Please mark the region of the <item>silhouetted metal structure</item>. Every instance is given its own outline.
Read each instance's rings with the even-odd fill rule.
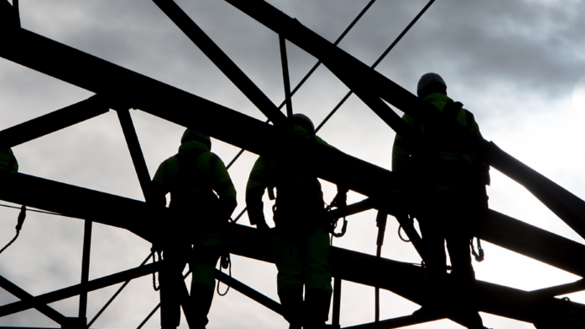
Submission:
[[[105,113],[111,108],[117,112],[145,199],[149,200],[150,177],[129,112],[132,107],[185,127],[195,128],[220,140],[257,154],[274,157],[284,150],[303,153],[313,158],[319,178],[343,185],[369,197],[364,201],[348,206],[347,216],[369,209],[378,209],[380,230],[384,227],[386,215],[396,215],[414,206],[407,196],[404,179],[389,171],[335,150],[292,138],[286,116],[271,101],[172,0],[153,0],[167,15],[267,117],[275,125],[270,125],[236,111],[20,28],[17,1],[13,8],[7,0],[0,0],[0,25],[2,29],[0,56],[30,68],[94,92],[96,96],[0,132],[0,148],[12,147]],[[162,222],[171,215],[167,209],[152,208],[148,203],[19,173],[2,176],[1,200],[22,204],[86,221],[81,284],[37,296],[32,296],[0,275],[0,286],[22,300],[0,307],[0,317],[34,308],[65,328],[87,328],[85,297],[80,298],[79,316],[72,319],[63,315],[46,304],[123,282],[158,271],[162,262],[145,265],[148,258],[138,267],[90,281],[88,275],[91,223],[96,222],[128,230],[151,242],[161,233],[147,223]],[[457,124],[444,122],[439,112],[401,87],[262,0],[225,0],[320,60],[301,83],[322,63],[342,81],[389,126],[406,139],[414,140],[415,136],[385,101],[429,126],[442,125],[459,130]],[[585,289],[585,280],[574,283],[528,292],[485,282],[477,281],[480,311],[533,323],[540,328],[585,328],[585,305],[553,297]],[[585,276],[585,246],[489,209],[480,211],[477,237],[579,276]],[[331,248],[330,263],[334,274],[333,327],[339,327],[341,284],[344,280],[389,290],[420,305],[423,298],[423,271],[421,267],[339,248]],[[469,141],[481,149],[485,161],[525,187],[581,236],[585,238],[585,202],[504,152],[494,144],[464,131]],[[235,224],[229,227],[228,247],[231,253],[270,262],[272,256],[263,246],[266,238],[251,228]],[[277,313],[281,313],[280,304],[217,270],[217,279]],[[395,328],[432,320],[405,316],[351,328]],[[419,252],[420,237],[407,217],[398,220]],[[287,88],[287,105],[300,85],[291,91]],[[350,28],[372,4],[372,0],[352,24]],[[409,28],[435,0],[431,0]],[[275,147],[284,143],[294,147]],[[374,66],[390,51],[398,39]],[[461,322],[455,315],[451,320]]]

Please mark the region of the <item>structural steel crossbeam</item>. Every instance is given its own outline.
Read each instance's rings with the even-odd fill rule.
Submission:
[[[10,148],[76,124],[108,112],[109,108],[101,101],[98,96],[93,96],[88,99],[20,124],[0,131],[0,149]]]
[[[71,208],[70,214],[74,214],[78,218],[90,218],[94,221],[125,228],[148,239],[153,234],[146,231],[140,231],[137,227],[150,227],[140,216],[145,213],[152,212],[153,208],[142,202],[20,174],[2,176],[4,189],[13,193],[0,193],[0,199],[17,203],[24,202],[38,208],[55,211]],[[330,254],[330,262],[334,275],[346,280],[372,286],[377,286],[391,291],[420,304],[425,293],[422,289],[423,270],[416,266],[384,259],[377,263],[375,257],[333,247]],[[550,303],[554,306],[557,300],[510,288],[479,282],[479,295],[482,302],[481,309],[488,312],[524,321],[534,322],[537,316],[535,309],[544,303]],[[226,240],[230,242],[228,246],[230,252],[247,257],[270,262],[272,255],[265,246],[269,242],[257,230],[237,225],[229,225]],[[81,288],[78,284],[75,288],[68,288],[67,293],[61,292],[50,293],[35,301],[45,303],[78,294]],[[120,275],[116,280],[112,279],[100,285],[94,280],[88,284],[88,291],[107,285],[125,281],[129,276]],[[19,302],[21,306],[7,305],[0,308],[0,316],[33,307],[29,305],[23,308],[24,302]],[[552,235],[548,237],[553,244],[562,243],[563,238]],[[147,265],[134,270],[144,275],[153,271],[145,269],[152,265]],[[571,303],[567,304],[577,312],[581,312],[582,305]],[[160,225],[152,228],[160,232],[166,228]],[[514,231],[514,225],[510,225],[510,234],[523,233]],[[136,221],[126,219],[132,214],[132,218],[140,218]],[[159,213],[160,219],[170,214]],[[29,192],[24,195],[20,190]],[[492,232],[498,232],[495,227]],[[502,216],[501,221],[507,220]]]
[[[19,312],[33,308],[42,308],[51,303],[78,295],[82,293],[96,290],[146,275],[159,270],[163,265],[163,261],[152,264],[149,264],[100,278],[90,281],[86,284],[79,284],[31,298],[5,305],[0,306],[0,317]]]
[[[352,73],[351,79],[358,81],[373,93],[427,125],[444,124],[451,125],[451,123],[444,123],[440,113],[431,105],[422,101],[406,90],[304,26],[295,19],[293,19],[264,1],[256,0],[225,0],[260,22],[277,33],[284,36],[290,41],[319,59],[335,74],[343,74],[343,71]],[[476,142],[482,146],[487,159],[492,166],[524,186],[543,203],[580,235],[585,238],[585,202],[558,185],[507,154],[492,143],[480,139]],[[370,107],[389,125],[400,134],[403,129],[395,123],[394,117],[390,114],[379,112],[383,107]],[[464,130],[470,141],[478,138]],[[343,82],[348,83],[347,79],[342,78]]]
[[[2,276],[0,276],[0,286],[10,293],[23,301],[33,300],[34,297],[13,283]],[[40,312],[54,321],[60,324],[64,323],[65,316],[55,310],[51,307],[47,305],[37,305],[35,308]]]

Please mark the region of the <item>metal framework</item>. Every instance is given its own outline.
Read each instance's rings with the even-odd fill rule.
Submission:
[[[31,32],[19,27],[18,1],[0,0],[1,57],[91,91],[97,95],[78,103],[0,132],[0,149],[9,148],[106,113],[111,108],[117,112],[145,200],[150,200],[149,183],[150,177],[128,109],[135,108],[185,127],[196,128],[218,139],[253,153],[269,156],[284,156],[276,145],[288,144],[287,152],[301,153],[314,159],[317,174],[322,179],[345,186],[368,197],[365,201],[348,206],[347,216],[369,209],[378,209],[379,248],[387,215],[395,215],[420,254],[420,238],[411,221],[398,215],[413,205],[407,196],[403,178],[389,171],[341,152],[296,139],[291,135],[288,120],[280,110],[286,102],[288,115],[292,113],[291,98],[318,65],[323,64],[350,88],[350,92],[319,127],[319,129],[353,92],[388,125],[408,141],[416,137],[385,101],[427,125],[461,129],[455,123],[444,122],[438,111],[373,69],[435,0],[430,1],[415,19],[373,66],[369,67],[336,46],[375,0],[369,3],[337,41],[333,44],[262,0],[225,0],[280,35],[286,99],[278,108],[199,27],[171,0],[153,0],[164,12],[252,102],[274,125],[269,124]],[[19,173],[1,176],[0,199],[84,220],[85,232],[81,283],[34,297],[0,275],[0,286],[21,300],[0,307],[0,317],[33,308],[65,328],[88,328],[112,301],[107,303],[89,323],[86,318],[87,292],[125,282],[112,299],[116,297],[130,280],[158,271],[163,263],[145,264],[149,257],[138,267],[90,281],[88,277],[92,221],[128,230],[152,243],[163,232],[154,230],[144,222],[160,222],[171,215],[168,209],[152,208],[149,203]],[[477,282],[481,311],[532,323],[541,328],[582,328],[585,324],[585,305],[553,297],[585,289],[584,279],[574,283],[528,292],[481,281]],[[477,237],[580,276],[585,275],[585,246],[489,209],[479,210]],[[339,327],[342,280],[349,281],[391,291],[418,304],[423,300],[423,268],[413,265],[333,247],[330,253],[330,263],[334,276],[333,327]],[[501,150],[493,143],[464,132],[470,142],[480,149],[486,162],[522,185],[581,236],[585,238],[585,202]],[[263,247],[266,237],[251,228],[235,224],[228,228],[228,248],[231,253],[271,263],[273,256]],[[320,60],[292,92],[288,80],[285,39],[316,57]],[[280,304],[217,270],[217,279],[277,313],[281,313]],[[438,319],[404,316],[350,328],[395,328]],[[78,295],[80,299],[79,317],[66,317],[46,304]],[[185,103],[194,105],[188,111],[180,110]],[[464,324],[459,316],[450,316],[451,320]],[[228,126],[224,122],[238,122]],[[154,313],[155,309],[139,327]]]

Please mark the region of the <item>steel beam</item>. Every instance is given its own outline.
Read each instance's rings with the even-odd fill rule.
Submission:
[[[214,273],[217,280],[222,282],[227,285],[251,299],[266,307],[275,312],[282,315],[282,308],[280,304],[272,299],[264,295],[250,287],[226,274],[216,269],[215,268]]]
[[[109,108],[102,102],[98,96],[93,96],[85,100],[20,124],[0,131],[0,149],[10,148],[46,135],[89,119],[96,117],[109,111]]]
[[[116,110],[125,138],[135,169],[145,200],[148,202],[150,198],[151,181],[150,176],[136,132],[129,110],[124,108]]]
[[[81,287],[85,287],[89,280],[90,261],[91,249],[92,225],[92,220],[85,220],[84,227],[84,236],[83,245],[82,260],[81,283]],[[87,327],[87,306],[88,292],[85,290],[80,293],[79,304],[79,312],[78,316],[81,323],[83,323],[84,327]]]
[[[45,305],[51,303],[78,295],[82,293],[100,289],[132,279],[150,274],[155,271],[159,271],[164,261],[142,266],[90,281],[85,285],[80,284],[44,294],[24,300],[1,306],[0,307],[0,317],[12,314],[33,308],[45,307]]]
[[[443,319],[439,317],[429,318],[425,318],[415,317],[410,315],[386,320],[376,323],[376,322],[358,325],[346,327],[342,329],[386,329],[397,328],[414,325],[436,320]]]
[[[33,296],[2,276],[0,276],[0,287],[1,287],[16,297],[24,301],[27,301],[34,298]],[[52,320],[61,325],[66,317],[51,307],[47,305],[37,305],[35,308],[40,312]]]
[[[173,0],[152,0],[185,34],[190,40],[198,46],[201,50],[244,94],[266,117],[276,125],[283,127],[287,125],[286,117],[280,112],[276,106],[246,75],[205,33]]]
[[[71,208],[81,217],[108,218],[108,223],[134,231],[136,227],[144,227],[143,221],[122,221],[131,214],[137,218],[153,209],[145,203],[105,194],[59,183],[49,184],[44,180],[20,174],[14,174],[12,180],[3,176],[5,189],[10,190],[19,185],[29,193],[26,198],[22,195],[20,201],[25,201],[32,206],[44,209],[42,205],[48,205],[47,210],[56,211]],[[330,263],[335,276],[345,280],[372,286],[378,285],[383,289],[391,291],[420,304],[425,293],[422,289],[423,270],[414,265],[381,259],[377,268],[375,257],[333,247],[330,253]],[[479,289],[482,311],[530,322],[536,318],[534,309],[543,303],[558,303],[553,299],[543,300],[523,291],[480,282]],[[268,243],[268,237],[259,233],[254,229],[231,224],[226,233],[229,251],[239,255],[265,261],[272,261],[272,253],[265,247]],[[512,232],[516,232],[515,225],[506,225],[507,217],[500,217],[500,222]],[[90,196],[93,203],[89,203],[75,200],[76,195]],[[560,243],[565,239],[550,234],[547,238],[555,244]],[[13,312],[21,309],[13,306],[0,307],[0,315],[5,314],[7,308]],[[570,306],[581,312],[578,304],[571,303]],[[492,235],[500,234],[495,226]],[[72,205],[81,203],[79,210]],[[76,291],[65,296],[70,296],[80,293]],[[127,277],[121,277],[118,282],[125,281]],[[8,195],[19,195],[19,193],[4,193]],[[485,220],[485,226],[489,225],[491,221]],[[98,213],[94,208],[98,207],[102,208]],[[517,244],[526,244],[520,239]],[[39,202],[49,199],[46,204]],[[4,199],[4,194],[0,194],[0,199]],[[51,200],[51,195],[55,195],[55,200]],[[55,300],[61,298],[62,292]],[[12,202],[19,200],[6,199]],[[123,211],[128,209],[128,215]],[[516,239],[512,236],[506,239]],[[581,254],[578,248],[576,254]],[[92,286],[92,281],[87,285]],[[47,186],[53,187],[47,190]]]
[[[264,1],[256,0],[225,0],[228,2],[303,49],[319,59],[335,74],[346,74],[343,72],[351,72],[353,80],[371,93],[382,98],[406,113],[428,126],[439,125],[453,129],[458,129],[466,138],[468,143],[482,149],[486,159],[492,166],[524,186],[544,204],[580,235],[585,238],[585,202],[550,180],[513,158],[493,144],[468,132],[462,126],[444,121],[438,110],[366,65],[293,19]],[[402,136],[401,128],[396,123],[392,115],[383,111],[385,107],[372,105],[366,102],[383,120]],[[350,78],[342,79],[347,83]],[[408,138],[408,134],[402,137]]]

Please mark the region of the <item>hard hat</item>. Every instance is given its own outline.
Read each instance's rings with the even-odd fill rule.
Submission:
[[[299,125],[303,128],[311,135],[315,135],[315,129],[313,124],[311,120],[306,115],[299,113],[295,113],[297,114],[293,114],[292,118],[293,124]]]
[[[447,88],[446,84],[440,75],[439,75],[435,73],[425,73],[420,79],[418,83],[417,89],[417,93],[419,93],[426,87],[434,83],[436,83],[443,86],[443,87]]]
[[[203,143],[209,147],[211,150],[211,141],[209,136],[207,135],[192,129],[188,128],[187,128],[183,134],[181,140],[181,144],[191,140],[195,140]]]

